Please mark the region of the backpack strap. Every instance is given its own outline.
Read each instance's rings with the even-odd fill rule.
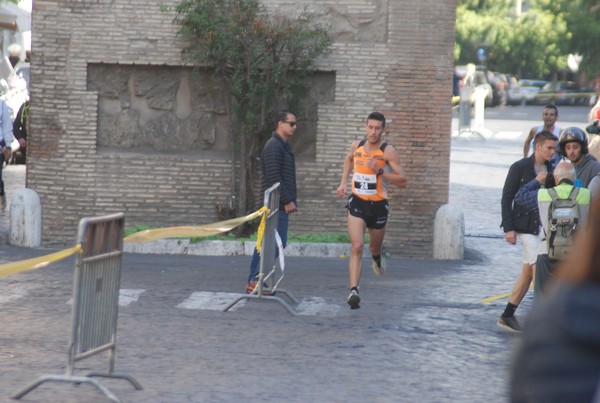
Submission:
[[[576,186],[573,186],[568,198],[572,201],[576,203],[579,210],[579,205],[577,202],[577,198],[580,188]],[[576,230],[578,226],[578,218],[576,218],[575,217],[574,222],[573,230]]]
[[[357,147],[358,148],[362,146],[366,143],[366,139],[362,139],[359,143]]]
[[[383,153],[385,149],[388,145],[387,142],[383,142],[380,147],[379,149],[380,149]]]

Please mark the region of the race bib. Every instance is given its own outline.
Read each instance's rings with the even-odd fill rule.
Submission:
[[[367,174],[355,173],[353,178],[354,184],[354,193],[361,195],[373,195],[377,194],[377,174]]]

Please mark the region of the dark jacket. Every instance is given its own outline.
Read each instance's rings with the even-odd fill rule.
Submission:
[[[534,155],[521,159],[512,164],[507,175],[504,186],[501,200],[502,220],[501,226],[505,232],[517,230],[517,226],[514,219],[524,213],[529,219],[528,230],[520,230],[516,232],[535,234],[539,234],[539,213],[537,207],[527,209],[526,207],[514,203],[514,199],[519,189],[537,176],[534,167]],[[555,186],[552,173],[553,171],[550,161],[545,163],[548,174],[545,185],[547,188]]]
[[[580,186],[587,188],[590,182],[594,176],[600,172],[600,163],[590,154],[585,154],[582,159],[575,167],[577,180],[580,181]]]
[[[261,187],[261,195],[271,186],[280,181],[280,208],[291,201],[297,204],[297,193],[296,180],[295,159],[289,143],[285,141],[274,132],[272,137],[268,140],[263,149],[261,155],[261,166],[262,170]]]
[[[569,402],[573,403],[599,401],[593,400],[600,380],[600,285],[595,283],[585,283],[580,285],[560,284],[551,296],[539,303],[535,302],[532,310],[525,323],[520,345],[514,353],[511,374],[511,402],[516,403],[536,402],[553,403]]]

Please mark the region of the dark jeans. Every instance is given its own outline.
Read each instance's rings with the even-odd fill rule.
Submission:
[[[288,227],[289,217],[281,208],[278,217],[278,222],[277,231],[282,241],[284,247],[286,246],[287,242]],[[260,258],[260,256],[255,247],[250,267],[250,271],[248,279],[248,282],[254,281],[258,281]],[[278,248],[275,255],[278,256]]]

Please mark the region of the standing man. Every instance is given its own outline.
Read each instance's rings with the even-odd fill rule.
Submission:
[[[2,179],[2,167],[5,161],[10,162],[12,155],[12,150],[11,146],[14,140],[12,119],[11,118],[11,112],[9,107],[4,100],[0,100],[0,147],[2,148],[2,152],[0,155],[0,197],[5,197],[4,183]]]
[[[347,182],[351,168],[353,168],[352,185],[352,193],[348,200],[347,226],[351,242],[351,255],[349,261],[350,292],[347,302],[353,310],[360,308],[359,284],[361,273],[361,261],[364,245],[364,235],[367,227],[369,231],[369,245],[373,260],[372,267],[376,275],[381,275],[385,270],[385,263],[382,248],[389,207],[387,191],[388,182],[404,189],[407,184],[407,179],[399,163],[397,153],[393,147],[384,142],[382,138],[386,122],[385,116],[379,112],[372,112],[367,119],[365,127],[367,137],[363,140],[357,140],[353,142],[344,162],[341,182],[336,192],[339,197],[345,196],[347,191]]]
[[[570,127],[563,130],[559,137],[559,146],[562,154],[572,162],[575,166],[576,175],[575,186],[582,187],[588,188],[591,181],[600,171],[600,163],[594,157],[589,154],[588,145],[588,137],[582,130],[577,127]]]
[[[287,243],[288,226],[289,214],[297,212],[297,193],[296,182],[295,159],[288,141],[295,133],[297,126],[296,116],[288,110],[277,111],[276,122],[276,128],[271,137],[266,143],[261,154],[261,163],[262,173],[260,190],[262,194],[275,183],[280,182],[280,201],[277,231],[281,238],[284,248]],[[251,293],[256,289],[258,280],[260,257],[258,252],[255,248],[251,263],[246,292]]]
[[[555,154],[557,139],[552,132],[543,131],[534,138],[534,152],[532,156],[523,158],[512,164],[510,168],[504,185],[501,202],[502,218],[501,226],[504,230],[504,238],[509,243],[515,245],[518,238],[522,246],[522,270],[516,281],[507,305],[498,321],[498,325],[511,331],[522,332],[521,327],[514,315],[517,308],[527,291],[533,278],[537,256],[537,249],[540,241],[539,234],[539,212],[536,205],[530,208],[515,203],[515,197],[520,188],[534,179],[548,187],[553,187],[552,166],[549,162]]]
[[[543,108],[542,116],[543,124],[535,126],[531,128],[527,137],[524,142],[523,151],[523,156],[528,158],[530,149],[534,149],[533,142],[535,135],[545,130],[553,133],[558,138],[561,128],[555,124],[558,119],[558,111],[556,106],[552,104],[548,104]],[[551,161],[553,166],[556,166],[562,157],[560,153],[557,152]]]

